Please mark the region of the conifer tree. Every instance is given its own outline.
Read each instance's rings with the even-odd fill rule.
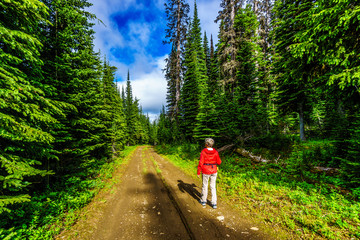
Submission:
[[[49,21],[52,23],[50,27],[44,29],[43,35],[44,49],[42,53],[42,57],[45,63],[45,83],[53,87],[49,90],[53,99],[60,100],[73,105],[75,107],[66,109],[66,117],[59,119],[62,125],[61,130],[53,129],[57,139],[55,146],[60,155],[60,162],[56,165],[57,171],[69,172],[73,169],[79,169],[77,166],[94,157],[99,158],[110,157],[108,149],[110,143],[105,141],[98,136],[98,132],[104,132],[106,127],[101,120],[103,102],[101,84],[100,80],[102,71],[101,63],[98,54],[94,53],[93,48],[94,31],[92,29],[93,23],[89,22],[96,17],[92,14],[84,10],[92,5],[88,1],[52,0],[44,0],[44,3],[49,7],[50,11]],[[75,166],[73,168],[69,167],[70,164]]]
[[[139,118],[139,126],[137,130],[139,133],[139,139],[138,143],[143,144],[149,144],[150,140],[150,130],[151,132],[150,125],[150,121],[148,116],[144,114],[141,105],[138,110]]]
[[[208,80],[210,77],[211,62],[210,53],[209,42],[207,37],[206,32],[204,32],[203,45],[204,52],[205,56],[205,60],[207,71]]]
[[[238,63],[238,68],[236,72],[236,79],[232,84],[233,90],[223,93],[220,99],[221,99],[220,107],[218,110],[221,117],[219,121],[221,128],[221,132],[229,139],[243,139],[246,137],[255,135],[259,133],[258,131],[260,126],[259,120],[263,118],[263,114],[259,107],[259,102],[257,96],[257,70],[256,66],[258,61],[258,57],[259,49],[257,43],[256,31],[258,26],[256,16],[249,4],[243,10],[241,7],[236,15],[234,21],[234,28],[238,38],[236,40],[238,44],[237,48],[236,59]]]
[[[161,110],[157,124],[157,139],[159,142],[160,143],[171,143],[175,142],[175,136],[173,131],[172,131],[174,124],[173,125],[169,117],[167,117],[166,111],[164,105]]]
[[[308,3],[309,7],[302,9],[301,19],[306,22],[306,27],[297,32],[295,36],[296,42],[292,45],[290,49],[293,55],[299,57],[307,58],[309,62],[317,62],[319,66],[316,70],[323,75],[327,74],[325,80],[330,84],[338,84],[342,89],[355,86],[359,83],[360,75],[360,61],[358,56],[360,51],[358,46],[360,29],[358,28],[360,21],[358,17],[360,10],[360,3],[357,1],[345,0],[340,2],[334,1],[316,1],[316,3]]]
[[[135,112],[134,109],[134,100],[132,92],[132,88],[130,80],[130,73],[128,70],[127,78],[126,87],[125,91],[126,93],[124,111],[126,120],[127,136],[127,145],[132,145],[136,144],[135,138],[136,120],[137,108]]]
[[[296,33],[299,31],[304,31],[306,28],[306,22],[303,14],[313,7],[314,2],[309,0],[310,1],[277,1],[275,5],[275,20],[274,35],[275,49],[277,54],[276,59],[274,62],[274,71],[277,75],[278,91],[277,99],[280,108],[284,114],[294,112],[298,113],[299,119],[300,138],[302,141],[306,141],[305,132],[305,115],[310,105],[312,98],[312,82],[311,80],[314,69],[316,69],[317,63],[309,61],[305,58],[298,57],[294,55],[289,51],[289,47],[298,43],[296,39]]]
[[[222,9],[216,19],[216,23],[220,21],[220,27],[218,49],[218,53],[220,73],[220,81],[225,91],[233,92],[234,88],[232,85],[235,81],[238,64],[236,60],[237,46],[236,37],[236,33],[234,28],[234,24],[235,16],[238,11],[242,5],[243,0],[222,0],[220,5]]]
[[[184,79],[184,83],[182,88],[181,111],[182,121],[181,125],[185,136],[189,140],[193,138],[196,125],[198,124],[196,119],[200,109],[204,104],[207,92],[207,79],[206,58],[202,43],[200,21],[198,17],[197,6],[195,1],[194,8],[194,14],[190,28],[189,34],[186,45],[185,60],[184,64],[186,68]],[[200,131],[199,129],[195,131]]]
[[[302,21],[306,22],[306,26],[302,29],[296,32],[293,43],[289,48],[293,56],[298,58],[305,59],[312,65],[312,69],[311,73],[312,77],[311,81],[318,86],[316,92],[321,93],[315,97],[322,97],[324,94],[331,97],[327,99],[330,100],[328,107],[329,118],[326,118],[327,129],[333,132],[342,132],[347,130],[342,121],[346,118],[346,111],[354,112],[354,104],[357,105],[352,99],[357,98],[359,91],[357,86],[359,81],[359,64],[360,62],[358,56],[360,51],[358,46],[359,24],[359,19],[356,17],[360,10],[360,4],[353,1],[346,0],[341,2],[329,1],[317,1],[315,5],[304,10],[301,15]],[[317,103],[311,104],[316,107]],[[332,130],[329,128],[332,124]]]
[[[273,1],[269,0],[261,0],[263,1],[254,0],[253,4],[254,8],[253,7],[254,12],[257,16],[259,24],[256,35],[258,36],[257,44],[258,44],[260,48],[258,53],[257,68],[258,73],[257,76],[258,93],[259,101],[261,104],[264,112],[268,115],[263,117],[267,121],[264,122],[264,126],[268,132],[272,130],[277,130],[272,128],[278,124],[279,119],[276,106],[273,98],[275,87],[275,82],[271,73],[271,63],[273,59],[273,45],[270,38],[270,32],[272,28],[271,22],[272,20],[272,15]]]
[[[345,148],[346,153],[344,158],[340,158],[341,164],[342,173],[344,177],[347,181],[347,185],[352,188],[356,191],[360,190],[359,183],[360,185],[360,159],[359,161],[360,153],[360,114],[356,113],[353,119],[352,123],[350,127],[350,137],[346,140],[346,144],[341,145]]]
[[[139,104],[139,99],[133,97],[132,88],[130,78],[130,73],[128,72],[127,80],[126,85],[126,93],[124,110],[126,122],[127,134],[127,145],[133,145],[141,143],[145,144],[149,143],[149,136],[150,132],[149,131],[148,124],[150,124],[149,119],[142,113],[142,108]]]
[[[123,103],[115,82],[115,74],[116,68],[109,66],[105,58],[104,65],[102,81],[103,88],[102,95],[103,102],[102,111],[102,121],[105,126],[103,134],[103,140],[107,145],[108,156],[113,156],[117,154],[125,145],[125,133],[126,129],[125,116],[123,110]]]
[[[182,59],[184,43],[186,39],[186,34],[188,22],[189,5],[187,4],[185,0],[168,0],[165,4],[165,10],[167,17],[168,23],[167,21],[166,38],[169,39],[163,42],[166,43],[171,43],[173,48],[170,56],[167,60],[168,63],[166,72],[170,72],[167,77],[168,85],[172,89],[168,89],[170,97],[175,93],[174,99],[171,104],[170,109],[171,118],[177,120],[179,112],[179,106],[181,86],[183,79],[183,68],[182,70],[183,59]]]
[[[218,92],[219,86],[219,73],[218,60],[217,55],[214,48],[213,38],[211,34],[210,43],[210,65],[208,69],[208,90],[210,99],[212,99],[212,101],[216,101],[217,97],[216,93]]]
[[[126,99],[125,88],[123,85],[121,88],[121,96],[123,108],[126,104]]]
[[[176,110],[177,103],[176,96],[176,81],[173,80],[176,79],[176,70],[175,72],[176,66],[176,50],[173,44],[171,52],[169,56],[165,61],[166,61],[166,68],[164,69],[165,73],[165,79],[167,79],[167,91],[166,100],[167,104],[166,106],[167,112],[167,116],[175,122],[175,116],[177,115]]]
[[[0,1],[0,42],[0,139],[0,180],[1,184],[0,191],[0,212],[9,211],[9,205],[29,201],[30,197],[25,189],[38,177],[43,177],[51,173],[47,170],[43,170],[38,166],[56,158],[52,149],[54,138],[50,133],[49,129],[59,124],[55,117],[63,115],[62,110],[58,108],[63,106],[63,103],[50,100],[46,94],[46,85],[42,85],[43,73],[41,69],[43,64],[39,56],[42,45],[40,41],[39,32],[40,27],[47,22],[47,9],[44,4],[36,0],[27,1]]]

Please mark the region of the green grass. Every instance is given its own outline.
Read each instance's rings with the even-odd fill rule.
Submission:
[[[269,224],[278,225],[300,237],[306,239],[353,239],[360,238],[360,203],[348,196],[342,194],[324,184],[311,184],[300,180],[290,172],[288,172],[277,164],[254,165],[247,159],[239,157],[233,155],[232,157],[226,156],[222,156],[223,163],[219,169],[218,185],[219,195],[226,201],[249,213],[253,216]],[[187,157],[183,157],[184,154],[181,146],[163,146],[157,147],[157,151],[165,156],[175,165],[179,167],[189,174],[195,177],[199,151],[194,146],[193,151],[189,151],[189,146],[185,146]]]
[[[90,202],[97,193],[103,188],[110,189],[120,179],[113,179],[109,181],[112,177],[115,170],[122,165],[127,163],[136,147],[127,147],[122,153],[120,157],[111,162],[107,162],[98,168],[94,167],[90,175],[80,173],[79,175],[70,177],[59,187],[47,190],[41,193],[33,194],[31,202],[24,204],[20,207],[14,208],[10,214],[1,217],[0,222],[0,239],[9,240],[32,239],[36,240],[43,239],[52,239],[64,229],[70,228],[77,220],[79,216],[79,211]]]

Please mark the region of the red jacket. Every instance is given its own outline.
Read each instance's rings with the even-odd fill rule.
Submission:
[[[211,148],[206,148],[202,150],[200,157],[197,174],[200,175],[201,171],[204,174],[212,174],[217,173],[217,165],[219,165],[221,164],[221,160],[218,153],[215,149]]]

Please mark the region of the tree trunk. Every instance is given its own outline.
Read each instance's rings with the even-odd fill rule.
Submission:
[[[180,61],[181,43],[180,39],[181,37],[181,31],[180,27],[181,23],[181,2],[182,1],[178,0],[177,17],[177,25],[176,30],[177,28],[176,45],[176,50],[177,48],[176,57],[176,73],[175,92],[176,90],[175,97],[175,116],[177,122],[178,120],[179,109],[180,95],[180,81],[181,81],[180,77],[181,65]]]
[[[306,141],[305,133],[304,122],[304,117],[303,102],[302,102],[300,103],[299,104],[299,115],[300,131],[300,140],[302,141]]]

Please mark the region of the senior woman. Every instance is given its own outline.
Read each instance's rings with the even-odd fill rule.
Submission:
[[[217,151],[213,148],[214,140],[210,138],[205,138],[205,147],[202,151],[200,155],[200,159],[197,172],[198,178],[202,172],[202,196],[199,202],[204,206],[206,206],[208,191],[208,184],[210,179],[210,188],[212,197],[211,200],[211,205],[215,210],[217,207],[217,200],[216,187],[217,169],[217,165],[221,165],[221,160]]]

